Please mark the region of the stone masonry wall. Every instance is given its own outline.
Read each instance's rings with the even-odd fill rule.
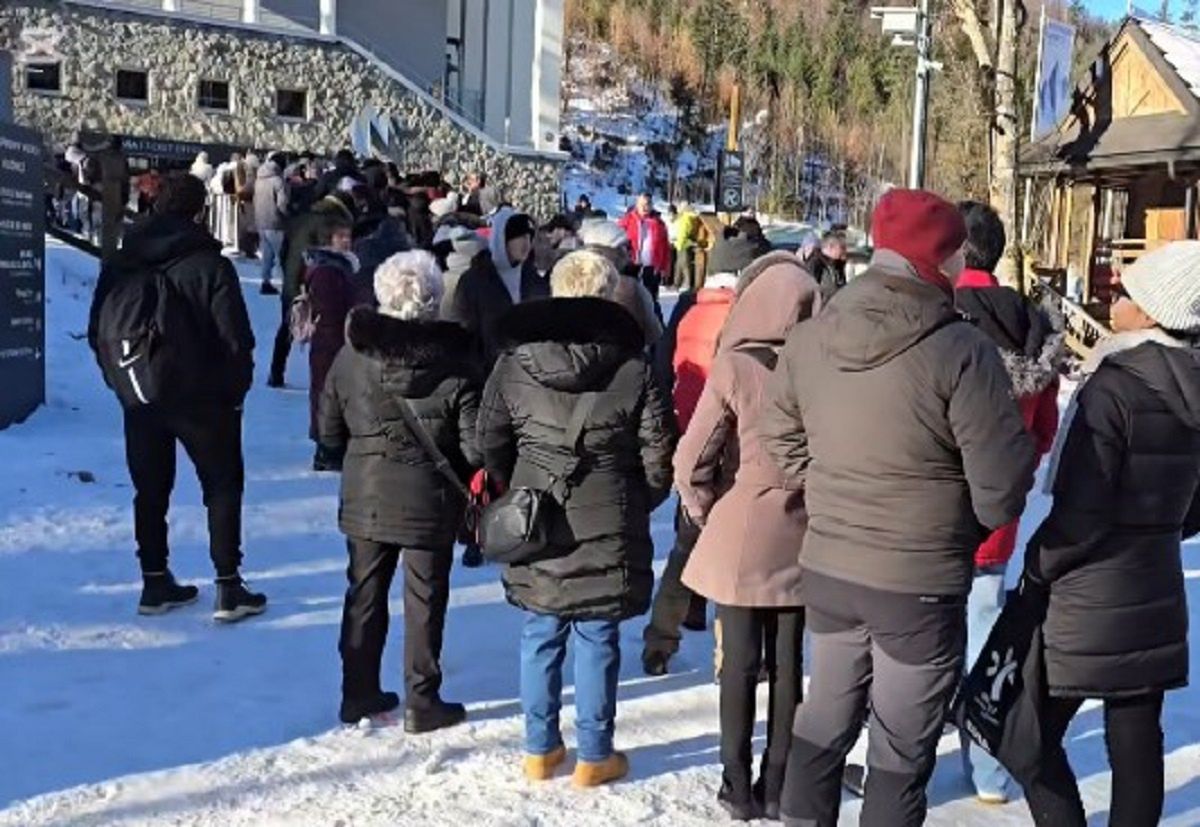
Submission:
[[[0,5],[0,49],[22,50],[21,33],[29,28],[61,32],[62,94],[50,95],[27,91],[23,68],[15,61],[12,76],[14,120],[40,130],[51,148],[60,149],[75,138],[84,121],[99,119],[110,132],[156,138],[330,154],[347,145],[351,119],[371,103],[379,113],[395,116],[405,126],[404,157],[396,160],[407,170],[441,169],[451,182],[461,182],[471,170],[484,170],[511,202],[545,220],[560,209],[561,164],[545,157],[502,153],[417,96],[378,65],[342,43],[43,0],[4,0]],[[119,68],[145,69],[150,75],[150,103],[142,105],[119,102],[115,97],[115,75]],[[202,78],[230,81],[233,111],[215,114],[197,107],[197,82]],[[307,89],[311,116],[305,122],[290,121],[275,116],[275,89]]]

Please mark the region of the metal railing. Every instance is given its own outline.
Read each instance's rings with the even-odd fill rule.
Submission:
[[[1086,358],[1098,342],[1112,332],[1082,306],[1066,297],[1053,288],[1048,280],[1029,270],[1026,279],[1027,294],[1036,302],[1046,307],[1062,320],[1067,344],[1075,354],[1082,358]]]

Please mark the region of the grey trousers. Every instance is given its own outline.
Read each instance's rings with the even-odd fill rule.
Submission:
[[[869,712],[866,791],[860,822],[861,827],[916,827],[924,822],[927,807],[926,788],[936,760],[936,751],[948,705],[961,676],[965,642],[965,596],[910,595],[882,592],[806,572],[805,594],[811,646],[809,656],[811,679],[807,697],[797,710],[781,808],[785,823],[791,827],[837,827],[845,760],[858,738]]]

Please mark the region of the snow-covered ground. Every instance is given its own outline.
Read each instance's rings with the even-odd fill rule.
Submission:
[[[639,673],[641,619],[626,623],[617,741],[632,757],[632,777],[608,789],[577,793],[565,777],[533,787],[520,776],[521,736],[516,664],[520,613],[504,603],[496,569],[455,569],[445,648],[446,697],[470,703],[470,723],[444,733],[410,738],[399,729],[364,732],[337,728],[338,676],[337,638],[345,556],[335,525],[337,480],[310,472],[304,390],[268,391],[259,384],[248,401],[245,426],[248,473],[245,531],[248,575],[273,601],[266,616],[229,629],[213,625],[206,602],[162,618],[139,618],[134,612],[138,591],[119,411],[100,379],[82,336],[95,268],[93,261],[67,248],[48,251],[48,339],[50,403],[24,424],[0,433],[0,454],[10,464],[0,479],[0,734],[0,825],[482,825],[698,825],[724,821],[714,801],[719,780],[717,692],[711,681],[711,636],[690,633],[671,676],[648,680]],[[1168,827],[1200,824],[1200,689],[1172,693],[1166,707]],[[973,802],[960,775],[956,740],[948,736],[931,788],[932,825],[1021,825],[1029,823],[1023,802],[987,809]],[[174,571],[203,585],[205,602],[211,598],[203,512],[192,468],[182,460],[172,517]],[[1095,826],[1106,823],[1107,775],[1099,710],[1092,706],[1073,725],[1069,746]],[[265,363],[279,310],[277,300],[258,296],[248,267],[247,295]],[[401,687],[398,619],[384,665],[392,688]],[[1187,550],[1190,596],[1200,602],[1200,549]],[[655,537],[662,558],[670,542],[669,508],[657,515]],[[1024,532],[1045,513],[1046,503],[1035,496]],[[859,805],[847,801],[842,822],[855,824]],[[296,358],[289,379],[302,387],[305,371]]]

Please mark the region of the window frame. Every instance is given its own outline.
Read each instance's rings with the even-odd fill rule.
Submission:
[[[287,122],[298,123],[306,123],[311,121],[312,115],[310,90],[306,88],[276,86],[275,91],[275,102],[274,111],[275,117]],[[280,111],[280,93],[289,93],[303,95],[303,114],[299,116],[285,114]]]
[[[116,100],[123,104],[134,106],[147,106],[151,103],[152,89],[151,73],[149,69],[136,66],[121,66],[114,71],[114,95]],[[145,78],[146,94],[144,98],[133,98],[120,95],[120,77],[122,73],[131,74],[142,74]]]
[[[64,61],[60,59],[54,60],[36,60],[25,63],[24,68],[25,91],[33,94],[49,96],[60,96],[64,94],[65,88],[63,65]],[[30,84],[31,70],[41,67],[51,67],[55,67],[57,71],[57,88],[53,89],[38,88]]]
[[[234,91],[232,82],[226,79],[214,77],[200,77],[196,83],[196,104],[199,111],[211,114],[229,115],[234,113],[235,109]],[[223,108],[204,105],[203,86],[207,84],[225,84],[226,90],[227,106]]]

